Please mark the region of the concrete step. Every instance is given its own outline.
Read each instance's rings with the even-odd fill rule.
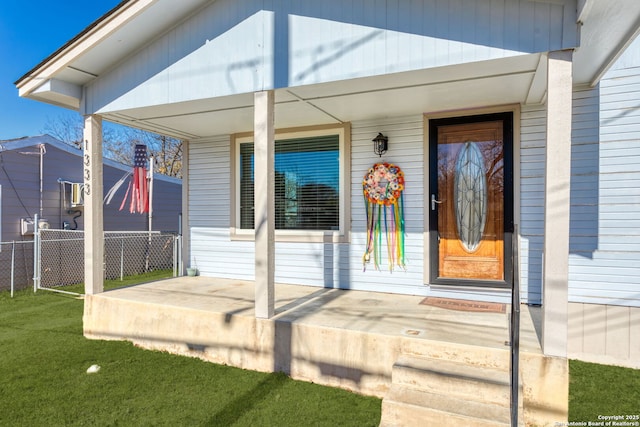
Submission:
[[[404,340],[400,354],[431,358],[442,360],[455,361],[466,364],[487,367],[494,367],[498,369],[508,369],[510,361],[510,351],[508,346],[498,347],[487,347],[432,340]]]
[[[392,385],[411,387],[430,392],[478,402],[510,407],[510,377],[508,366],[504,368],[488,367],[466,364],[460,362],[409,355],[403,355],[394,364],[392,372]]]
[[[382,403],[381,427],[421,427],[458,425],[468,427],[508,427],[510,423],[510,408],[499,405],[478,402],[423,390],[408,386],[393,385]]]

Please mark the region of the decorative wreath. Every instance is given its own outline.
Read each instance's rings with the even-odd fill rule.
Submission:
[[[395,204],[399,199],[404,188],[404,174],[398,166],[392,164],[386,163],[377,163],[372,166],[364,176],[363,185],[364,196],[370,203],[389,206]]]

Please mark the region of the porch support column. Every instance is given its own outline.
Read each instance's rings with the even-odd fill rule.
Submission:
[[[191,266],[191,241],[190,236],[189,189],[190,185],[189,183],[190,145],[188,140],[182,140],[182,190],[181,194],[182,200],[182,209],[180,229],[181,233],[182,257],[180,261],[181,265],[179,275],[185,275],[187,267],[197,267],[195,262]]]
[[[542,345],[544,353],[550,356],[567,357],[568,313],[568,272],[570,209],[571,132],[572,122],[572,50],[549,52],[548,59],[547,105],[547,124],[545,190],[543,266],[543,324]]]
[[[274,217],[275,213],[274,204],[275,193],[274,152],[274,91],[268,91],[256,92],[254,96],[254,199],[255,233],[255,314],[257,318],[271,318],[274,314],[274,289],[275,247],[274,238],[275,222]]]
[[[83,166],[84,188],[84,228],[85,294],[90,295],[103,292],[104,268],[104,235],[103,212],[103,168],[102,145],[102,120],[100,116],[94,115],[87,115],[84,120]]]

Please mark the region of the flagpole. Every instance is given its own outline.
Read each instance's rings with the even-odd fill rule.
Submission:
[[[149,193],[148,225],[149,236],[151,236],[152,229],[153,211],[153,194],[154,172],[154,157],[150,155],[149,160],[149,185],[148,189]]]
[[[149,183],[148,188],[148,248],[146,260],[146,271],[149,272],[149,257],[151,248],[152,236],[153,207],[153,192],[154,170],[154,157],[150,155],[149,159],[149,163],[148,178]]]

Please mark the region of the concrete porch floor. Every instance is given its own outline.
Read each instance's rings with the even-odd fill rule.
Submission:
[[[271,320],[305,324],[395,336],[402,336],[419,340],[431,340],[502,349],[508,348],[505,344],[509,339],[509,305],[505,313],[459,311],[420,304],[424,297],[418,296],[312,287],[300,285],[276,284],[275,297],[276,314]],[[249,281],[204,277],[188,277],[184,276],[105,292],[99,297],[127,301],[134,301],[208,312],[223,313],[227,316],[254,317],[254,283]],[[522,305],[520,338],[521,342],[521,351],[541,353],[539,336],[540,326],[540,308]]]
[[[280,284],[275,287],[276,315],[271,319],[254,319],[254,282],[248,281],[200,277],[174,278],[85,296],[84,333],[88,338],[129,340],[142,347],[197,357],[217,363],[266,372],[283,371],[295,378],[347,389],[383,398],[390,387],[392,367],[401,355],[411,354],[458,361],[479,367],[499,367],[508,370],[509,358],[508,305],[505,313],[458,311],[419,304],[425,297]],[[521,323],[521,371],[525,418],[542,425],[548,422],[560,421],[566,417],[563,388],[568,379],[566,361],[542,356],[539,335],[540,308],[522,306]]]

